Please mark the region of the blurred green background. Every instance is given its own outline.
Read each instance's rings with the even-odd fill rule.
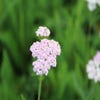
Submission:
[[[86,0],[28,0],[0,0],[0,100],[37,100],[38,86],[38,78],[32,70],[32,62],[33,60],[30,53],[29,49],[32,43],[37,40],[35,32],[39,26],[47,26],[51,30],[51,34],[50,38],[57,40],[61,45],[62,53],[57,59],[57,67],[50,70],[48,76],[45,77],[43,81],[42,88],[41,100],[100,100],[100,84],[95,82],[88,79],[86,71],[86,65],[96,52],[98,50],[100,50],[100,7],[97,8],[96,11],[90,12],[88,9]]]

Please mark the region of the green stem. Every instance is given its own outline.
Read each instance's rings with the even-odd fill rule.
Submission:
[[[40,100],[41,93],[42,81],[42,77],[41,75],[39,79],[39,83],[38,94],[38,100]]]

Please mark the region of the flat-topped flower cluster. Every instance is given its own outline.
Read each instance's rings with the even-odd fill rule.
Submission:
[[[91,59],[87,65],[87,68],[88,78],[94,80],[96,82],[100,82],[100,52],[99,50],[92,60]]]
[[[50,70],[51,66],[54,67],[56,67],[56,59],[57,55],[60,55],[61,51],[60,44],[56,41],[52,39],[53,40],[50,40],[45,38],[40,41],[34,42],[30,48],[31,53],[32,51],[32,56],[33,58],[37,58],[38,59],[31,64],[35,67],[33,67],[33,71],[36,72],[37,75],[44,75],[42,74],[48,75],[48,71]],[[36,32],[36,34],[39,34],[36,36],[40,36],[45,37],[50,35],[50,31],[48,31],[49,29],[45,27],[39,27],[39,28]]]

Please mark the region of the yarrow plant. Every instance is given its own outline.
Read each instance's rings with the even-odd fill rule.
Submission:
[[[96,9],[97,5],[100,6],[100,0],[87,0],[88,4],[88,7],[90,11],[92,11]]]
[[[88,78],[95,81],[96,82],[100,82],[100,51],[98,51],[92,60],[89,61],[87,65],[87,69],[86,70],[88,74]]]
[[[39,41],[34,42],[31,46],[30,48],[31,54],[32,52],[32,57],[38,59],[32,63],[33,67],[33,71],[37,74],[35,75],[39,75],[40,77],[39,91],[37,92],[39,92],[38,95],[38,100],[40,100],[41,89],[42,79],[41,77],[44,75],[45,75],[47,76],[49,71],[51,67],[56,67],[56,59],[59,54],[60,56],[61,51],[60,44],[56,41],[52,39],[53,40],[50,40],[44,37],[48,37],[50,34],[50,30],[46,27],[40,26],[38,30],[36,31],[36,35],[41,37],[44,38]]]

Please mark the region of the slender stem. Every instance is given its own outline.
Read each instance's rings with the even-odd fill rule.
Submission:
[[[40,100],[41,93],[42,81],[42,76],[40,76],[39,79],[39,83],[38,94],[38,100]]]

